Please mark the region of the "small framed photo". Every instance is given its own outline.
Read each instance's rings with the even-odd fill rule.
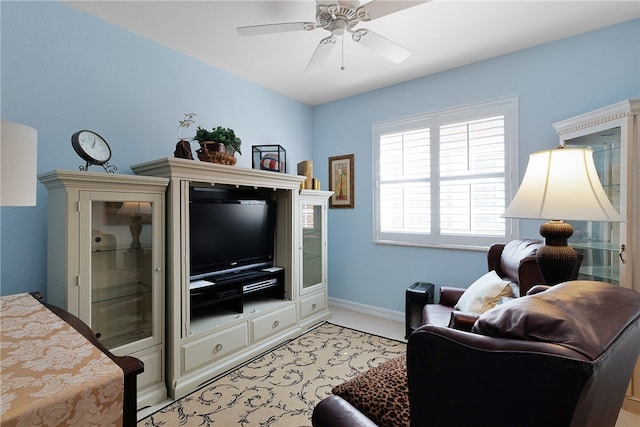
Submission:
[[[334,192],[333,196],[329,199],[329,208],[354,208],[354,154],[329,157],[329,189]]]

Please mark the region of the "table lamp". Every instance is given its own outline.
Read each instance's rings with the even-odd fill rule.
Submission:
[[[37,189],[37,130],[20,124],[2,120],[0,126],[0,206],[35,206]]]
[[[127,201],[126,200],[116,214],[129,216],[132,221],[129,226],[132,237],[132,241],[130,245],[130,251],[137,251],[141,249],[140,236],[142,229],[142,220],[143,216],[147,216],[152,213],[151,202]]]
[[[599,179],[594,162],[592,148],[569,148],[559,147],[555,149],[537,152],[530,155],[528,164],[521,184],[511,203],[501,217],[506,218],[541,219],[552,220],[540,225],[540,234],[545,238],[545,244],[537,251],[536,258],[546,284],[555,284],[572,279],[575,271],[579,266],[577,253],[567,244],[567,240],[573,233],[573,227],[563,220],[622,222],[623,220],[609,200]]]

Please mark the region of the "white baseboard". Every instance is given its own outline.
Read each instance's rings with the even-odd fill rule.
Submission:
[[[335,307],[353,311],[371,316],[393,321],[404,323],[405,321],[405,313],[381,308],[345,300],[329,297],[328,300],[330,308]]]

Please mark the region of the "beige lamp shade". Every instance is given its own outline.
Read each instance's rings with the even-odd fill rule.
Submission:
[[[123,203],[123,204],[117,213],[124,215],[146,215],[151,214],[152,211],[150,202],[137,202],[128,201]]]
[[[610,202],[599,179],[593,159],[593,151],[589,148],[557,148],[557,149],[542,151],[531,154],[522,182],[516,194],[502,216],[508,218],[546,219],[617,222],[624,221]]]
[[[0,123],[0,206],[35,206],[37,189],[37,130],[23,125],[3,120]]]

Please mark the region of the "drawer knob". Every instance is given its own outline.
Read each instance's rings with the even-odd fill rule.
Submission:
[[[273,322],[273,327],[274,329],[278,327],[279,325],[279,321],[277,320]]]
[[[315,304],[312,304],[311,309],[313,311],[317,308],[317,304],[313,303]]]
[[[216,353],[221,351],[223,347],[223,345],[221,344],[217,344],[214,349],[214,353],[215,351]]]

